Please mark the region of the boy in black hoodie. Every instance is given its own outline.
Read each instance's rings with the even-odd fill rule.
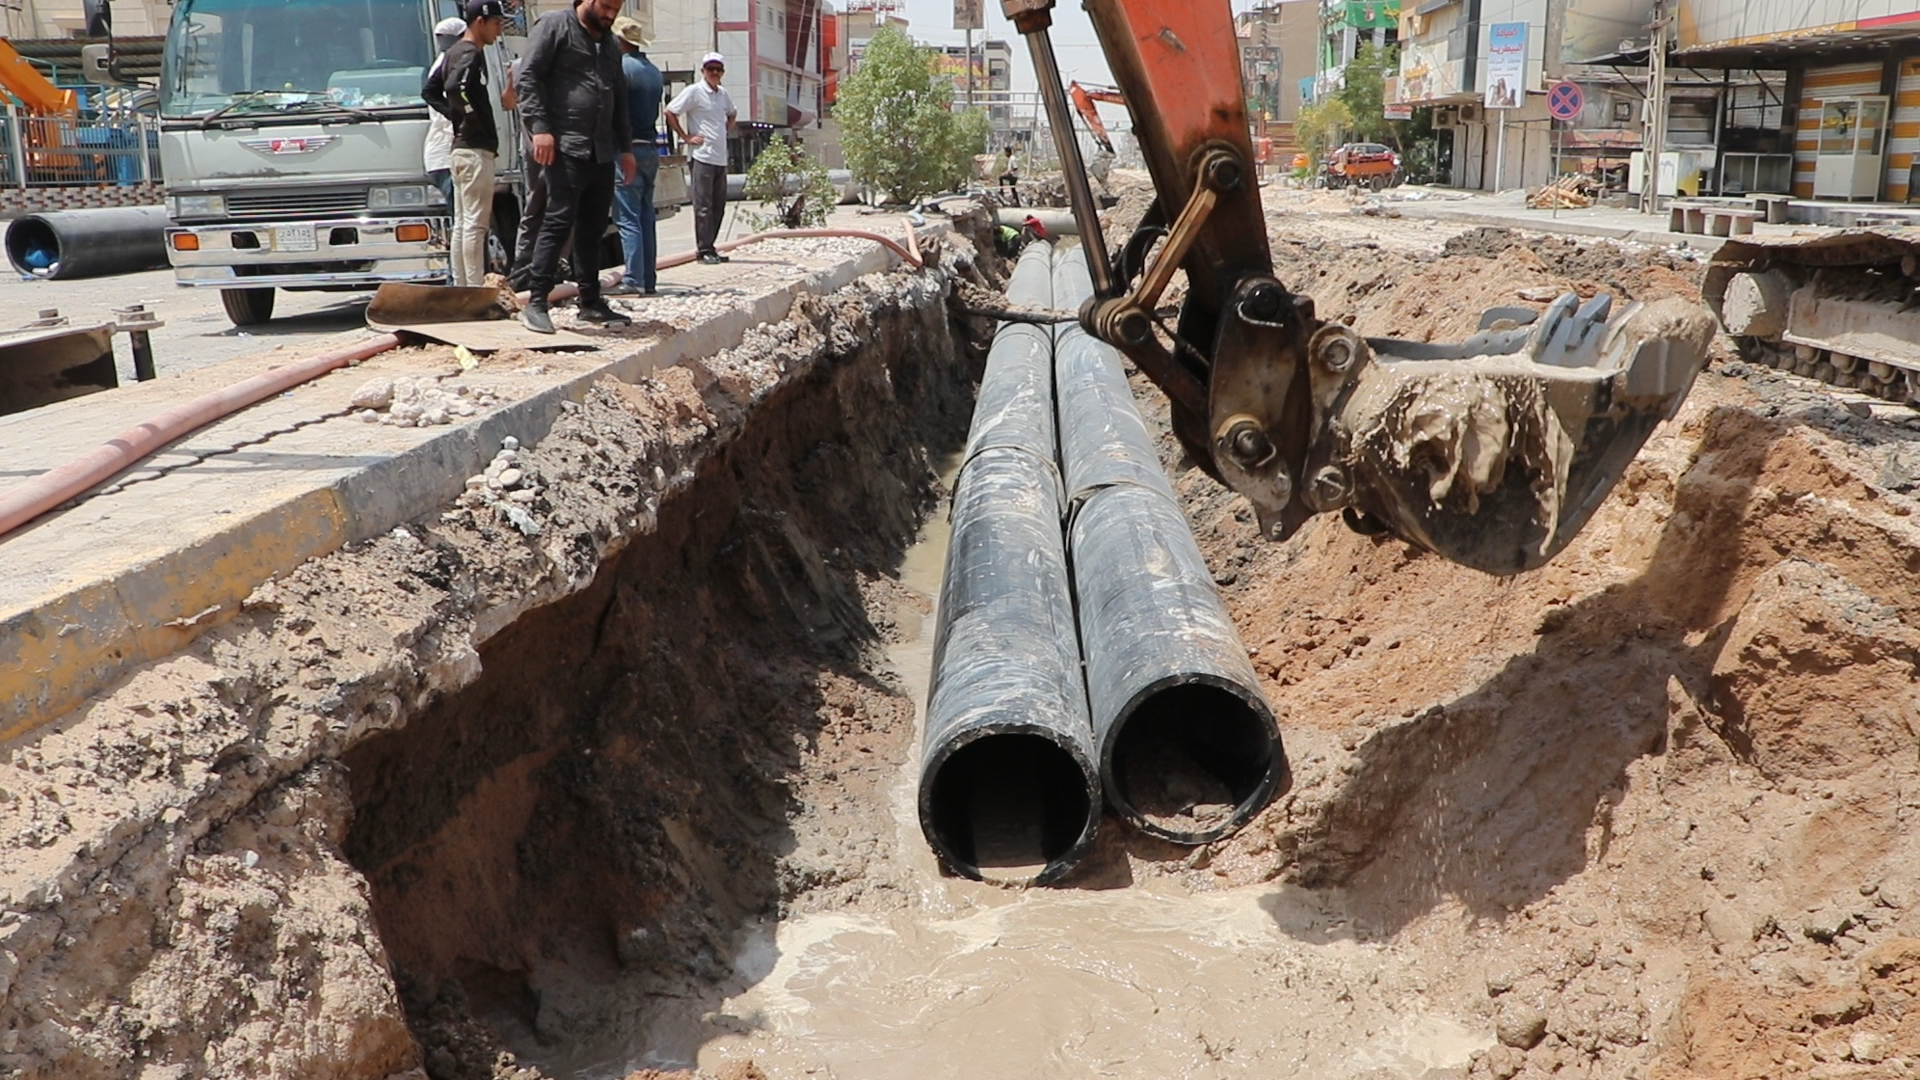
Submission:
[[[466,7],[467,31],[447,52],[441,64],[425,85],[424,98],[453,124],[454,136],[451,164],[455,198],[453,235],[449,238],[453,285],[483,286],[486,267],[486,238],[490,228],[498,138],[492,102],[487,90],[484,48],[496,41],[505,26],[502,0],[470,0]]]

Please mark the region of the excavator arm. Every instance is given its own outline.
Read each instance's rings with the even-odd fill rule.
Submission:
[[[1100,88],[1090,88],[1076,81],[1068,86],[1069,95],[1076,111],[1080,114],[1100,148],[1110,155],[1115,152],[1111,139],[1097,111],[1096,102],[1105,102],[1115,104],[1124,104],[1124,100],[1117,91]]]
[[[1256,178],[1237,47],[1227,0],[1084,0],[1156,190],[1156,202],[1116,258],[1107,252],[1049,38],[1054,0],[1002,0],[1003,11],[1029,42],[1095,289],[1079,316],[1088,331],[1125,353],[1171,400],[1174,430],[1193,461],[1251,501],[1265,534],[1284,539],[1317,513],[1339,512],[1361,532],[1387,532],[1457,562],[1500,575],[1538,567],[1573,539],[1659,422],[1677,410],[1702,362],[1713,326],[1704,311],[1680,301],[1631,306],[1616,315],[1604,296],[1580,306],[1570,293],[1542,314],[1501,308],[1465,343],[1439,344],[1361,338],[1345,325],[1318,319],[1312,301],[1275,279]],[[1175,324],[1162,323],[1155,311],[1176,270],[1186,272],[1188,292]]]

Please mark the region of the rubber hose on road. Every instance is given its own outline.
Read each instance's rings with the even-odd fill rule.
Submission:
[[[166,268],[168,264],[165,248],[166,213],[162,207],[119,207],[60,211],[28,215],[15,219],[6,230],[5,247],[9,262],[23,275],[65,280]]]
[[[1277,724],[1258,686],[1258,680],[1136,409],[1117,352],[1072,323],[1054,330],[1061,449],[1070,507],[1067,547],[1072,565],[1091,719],[1106,799],[1120,817],[1149,834],[1186,844],[1205,843],[1236,831],[1286,788],[1290,775]],[[1081,248],[1074,246],[1056,254],[1054,305],[1074,310],[1093,292]]]
[[[952,870],[967,877],[1039,884],[1055,880],[1069,870],[1090,848],[1100,820],[1101,801],[1061,528],[1064,500],[1055,458],[1051,338],[1043,328],[1004,323],[991,349],[951,508],[952,533],[941,593],[918,798],[919,818],[928,841]],[[1012,302],[1045,306],[1052,300],[1047,246],[1035,243],[1024,254],[1008,291]]]

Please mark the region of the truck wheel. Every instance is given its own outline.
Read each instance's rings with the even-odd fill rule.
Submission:
[[[223,305],[229,318],[237,328],[262,324],[270,319],[274,305],[275,291],[272,287],[258,288],[221,289]]]

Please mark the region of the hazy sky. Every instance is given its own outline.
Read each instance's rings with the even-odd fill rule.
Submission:
[[[1076,0],[1058,0],[1050,33],[1063,80],[1089,83],[1112,84],[1111,75],[1088,18]],[[910,32],[916,39],[934,45],[962,44],[966,34],[952,29],[952,0],[904,0],[903,13],[910,22]],[[1017,92],[1034,92],[1037,87],[1027,45],[1001,13],[999,0],[983,0],[986,17],[985,37],[1007,40],[1014,52],[1013,89]],[[1250,9],[1254,0],[1231,0],[1231,11]],[[1190,0],[1156,0],[1160,2],[1184,3]]]

